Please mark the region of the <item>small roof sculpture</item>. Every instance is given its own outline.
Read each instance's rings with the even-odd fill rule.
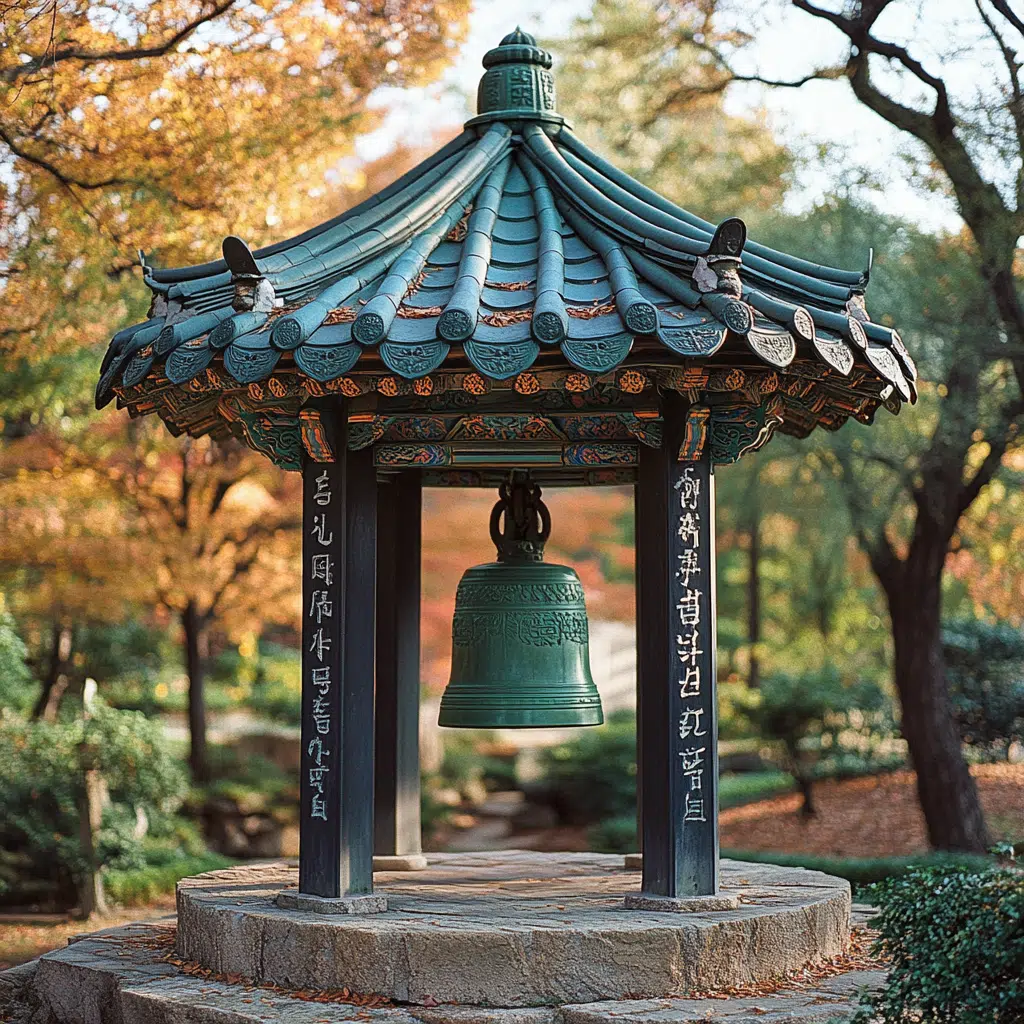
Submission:
[[[323,457],[314,418],[302,415],[306,399],[338,392],[365,414],[348,435],[350,446],[397,439],[444,442],[454,425],[422,418],[425,411],[468,406],[492,392],[532,410],[600,401],[603,394],[639,406],[647,388],[675,389],[689,398],[691,458],[699,454],[710,418],[714,462],[725,463],[764,443],[775,429],[802,437],[818,426],[835,431],[850,417],[868,423],[883,403],[894,413],[915,397],[915,367],[897,332],[869,320],[863,296],[869,273],[821,266],[747,240],[743,221],[730,218],[717,227],[687,212],[618,170],[587,147],[556,112],[550,54],[518,28],[485,56],[476,115],[457,138],[370,199],[301,235],[253,252],[235,236],[224,240],[222,259],[189,268],[143,270],[153,298],[149,319],[116,334],[104,359],[96,399],[100,408],[115,397],[133,416],[157,411],[172,433],[237,435],[284,467],[298,469],[302,446],[314,460]],[[618,425],[628,439],[657,444],[657,422],[625,419]],[[452,465],[440,444],[405,457],[421,465]],[[559,421],[548,427],[570,441],[579,425]],[[601,463],[592,450],[578,457]]]

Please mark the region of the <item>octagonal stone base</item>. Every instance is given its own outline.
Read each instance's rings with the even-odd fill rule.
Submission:
[[[389,912],[365,917],[339,917],[279,908],[277,893],[297,883],[297,869],[286,863],[232,868],[183,880],[178,887],[177,954],[220,974],[242,976],[295,989],[343,989],[386,996],[400,1003],[520,1007],[668,996],[765,980],[844,951],[850,931],[849,883],[819,872],[730,861],[722,862],[722,893],[739,899],[738,909],[688,913],[626,910],[623,897],[640,890],[640,874],[623,869],[621,856],[503,851],[497,853],[428,855],[428,868],[418,873],[382,873],[375,876],[376,891],[387,896]]]

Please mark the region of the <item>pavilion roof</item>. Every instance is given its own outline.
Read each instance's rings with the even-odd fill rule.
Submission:
[[[863,296],[869,273],[821,266],[748,240],[742,222],[734,218],[715,226],[684,210],[609,164],[585,145],[554,111],[549,55],[518,29],[486,57],[478,113],[460,136],[364,203],[293,238],[253,252],[238,238],[225,239],[222,260],[175,269],[143,268],[154,297],[149,319],[117,333],[106,353],[97,390],[98,407],[115,397],[135,413],[158,411],[174,432],[225,433],[239,417],[226,398],[293,399],[294,416],[307,394],[428,394],[470,377],[488,387],[517,387],[522,376],[550,370],[590,381],[613,380],[633,366],[690,372],[691,394],[714,368],[740,369],[748,380],[774,378],[783,402],[780,429],[803,436],[818,424],[834,429],[850,415],[869,421],[879,405],[914,401],[916,369],[897,332],[868,319]]]

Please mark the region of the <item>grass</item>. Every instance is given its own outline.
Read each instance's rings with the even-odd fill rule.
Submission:
[[[723,774],[719,780],[719,808],[723,810],[744,805],[790,792],[794,789],[794,779],[787,773],[776,770],[757,772]]]
[[[157,898],[174,892],[176,884],[181,878],[230,866],[236,862],[219,854],[207,852],[202,854],[177,858],[167,863],[130,870],[110,870],[103,875],[105,891],[109,899],[119,905],[127,907],[138,906],[153,902]]]
[[[803,867],[847,879],[855,889],[889,878],[903,875],[916,868],[937,866],[964,867],[974,870],[990,867],[994,861],[987,856],[938,852],[912,856],[898,856],[874,858],[844,858],[807,854],[770,851],[747,851],[732,849],[722,849],[722,856],[741,861],[788,866]]]

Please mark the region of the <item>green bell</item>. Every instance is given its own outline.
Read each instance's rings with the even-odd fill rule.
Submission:
[[[491,514],[490,533],[497,549],[497,561],[467,569],[458,587],[453,625],[452,672],[440,705],[439,726],[463,728],[505,728],[587,726],[603,723],[602,704],[589,667],[588,628],[582,583],[570,567],[543,563],[543,546],[550,533],[550,517],[539,487],[519,472],[500,487],[500,497]]]

